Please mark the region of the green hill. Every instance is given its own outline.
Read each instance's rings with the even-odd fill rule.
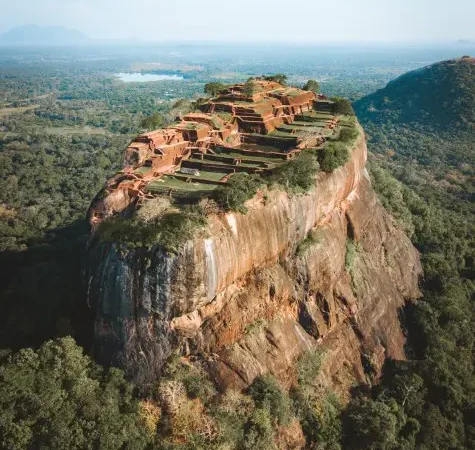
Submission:
[[[473,160],[475,136],[475,58],[464,57],[437,63],[405,74],[387,84],[385,88],[363,98],[353,104],[356,113],[368,136],[371,150],[378,154],[393,154],[392,161],[400,163],[405,159],[405,165],[414,161],[429,169],[431,176],[441,179],[446,177],[448,193],[455,189],[461,191],[467,187],[467,177],[473,176]],[[448,167],[458,172],[453,176],[449,177]],[[453,186],[456,181],[459,187]]]
[[[475,125],[475,58],[463,57],[437,63],[414,71],[409,72],[388,83],[386,87],[356,102],[354,106],[360,118],[377,123],[415,123],[433,128],[440,127],[444,129],[473,129]]]
[[[442,449],[461,450],[475,447],[475,428],[473,424],[475,399],[474,368],[475,328],[473,299],[475,295],[474,242],[475,228],[473,219],[475,131],[475,58],[465,57],[435,64],[406,74],[391,82],[384,88],[356,102],[354,108],[368,138],[369,162],[372,183],[383,204],[403,226],[421,253],[424,271],[421,288],[424,297],[406,308],[402,314],[407,332],[407,361],[394,361],[388,364],[379,386],[369,395],[353,399],[345,413],[351,429],[344,432],[353,438],[348,448],[355,450],[366,448]],[[413,430],[404,429],[397,437],[400,441],[395,447],[386,436],[384,440],[374,432],[366,442],[354,438],[353,429],[358,430],[354,425],[364,423],[378,431],[381,427],[374,417],[383,418],[383,408],[397,404]]]
[[[58,46],[83,44],[87,43],[89,39],[86,35],[79,31],[65,28],[60,26],[52,26],[24,25],[10,30],[5,33],[0,35],[0,46]]]

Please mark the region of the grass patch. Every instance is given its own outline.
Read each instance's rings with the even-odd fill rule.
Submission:
[[[169,176],[164,176],[158,180],[150,182],[146,190],[147,192],[156,194],[159,193],[166,193],[170,189],[174,189],[182,191],[192,192],[199,191],[211,191],[215,189],[217,185],[194,182],[189,183],[179,178],[178,178],[171,175]]]
[[[358,244],[352,239],[347,239],[346,245],[345,260],[345,268],[348,273],[351,273],[356,255],[358,251]]]
[[[298,360],[297,365],[297,378],[299,386],[309,385],[313,385],[318,374],[321,368],[322,363],[324,354],[319,350],[314,350],[303,353]]]
[[[11,114],[18,114],[36,109],[40,107],[40,105],[28,105],[30,106],[17,107],[1,108],[0,111],[0,117],[5,116],[7,116]]]
[[[221,180],[232,171],[224,171],[220,172],[218,171],[198,169],[199,171],[199,175],[190,175],[186,173],[181,172],[181,169],[175,173],[178,176],[183,176],[194,181],[198,182],[201,180],[205,180],[217,182]]]
[[[316,236],[315,232],[311,231],[299,244],[296,250],[296,254],[298,257],[302,257],[306,254],[309,249],[320,242],[320,238]]]
[[[260,331],[267,325],[267,321],[264,319],[258,319],[253,322],[249,324],[245,327],[244,334],[247,335],[251,335],[256,333]]]
[[[233,116],[231,113],[223,112],[217,112],[214,114],[226,122],[230,122],[232,120]]]

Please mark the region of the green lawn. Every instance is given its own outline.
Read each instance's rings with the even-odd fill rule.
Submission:
[[[219,156],[220,154],[223,156],[237,158],[241,158],[245,159],[249,161],[255,161],[269,163],[278,163],[282,161],[283,161],[283,159],[276,157],[260,155],[258,156],[249,155],[244,152],[234,151],[228,153],[227,152],[217,153]]]
[[[228,162],[208,159],[206,159],[206,156],[203,160],[198,158],[192,158],[187,161],[191,161],[190,162],[220,165],[232,165],[232,161]],[[253,161],[248,158],[242,157],[234,157],[237,158],[242,158],[242,162],[238,165],[252,168],[258,168],[262,166],[258,160]],[[261,162],[265,162],[267,161],[263,161]]]
[[[173,189],[186,192],[209,192],[215,189],[218,186],[213,184],[208,184],[196,182],[185,182],[184,180],[177,178],[173,176],[164,176],[157,180],[150,182],[147,186],[146,191],[152,193],[166,193],[170,188]]]
[[[213,171],[199,170],[200,174],[199,176],[195,176],[188,174],[179,172],[176,172],[176,175],[186,177],[198,181],[204,179],[204,180],[215,181],[219,181],[224,177],[230,173],[230,171],[225,171],[221,172]]]
[[[30,106],[17,107],[1,108],[0,111],[0,117],[4,116],[8,116],[8,115],[21,113],[39,108],[40,105],[28,105]]]
[[[253,144],[249,143],[243,143],[245,144],[241,144],[240,148],[244,150],[255,151],[261,151],[267,153],[284,153],[288,150],[281,148],[277,147],[268,145]],[[290,137],[287,133],[286,135],[282,137]]]

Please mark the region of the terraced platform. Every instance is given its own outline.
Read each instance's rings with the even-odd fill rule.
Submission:
[[[136,197],[139,201],[159,195],[169,196],[178,200],[192,201],[211,194],[214,189],[228,181],[234,174],[242,172],[250,173],[269,172],[292,158],[297,158],[305,150],[322,146],[328,138],[334,139],[338,137],[340,127],[347,124],[345,117],[336,116],[332,111],[332,102],[322,96],[295,88],[284,87],[277,83],[261,80],[255,80],[247,83],[231,86],[201,106],[201,110],[186,115],[178,122],[165,129],[161,129],[140,135],[126,149],[124,169],[109,181],[104,196],[113,194],[117,197]],[[98,211],[97,216],[99,221],[102,213]]]

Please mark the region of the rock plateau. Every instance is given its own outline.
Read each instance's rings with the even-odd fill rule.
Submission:
[[[418,252],[378,201],[366,171],[367,148],[363,131],[358,125],[359,134],[347,163],[331,173],[318,172],[314,186],[307,194],[293,195],[277,189],[260,191],[247,205],[247,214],[231,212],[210,215],[205,235],[187,241],[178,253],[172,254],[159,247],[126,249],[119,243],[103,242],[93,234],[87,256],[88,301],[95,314],[95,351],[100,362],[117,364],[125,368],[129,376],[139,382],[146,382],[155,378],[169,356],[177,354],[201,361],[220,388],[245,388],[259,375],[270,372],[284,383],[291,384],[294,362],[304,352],[319,348],[325,352],[322,378],[337,391],[345,394],[354,382],[366,382],[372,377],[377,377],[386,358],[404,358],[404,336],[398,313],[405,303],[419,296],[418,281],[421,271]],[[124,209],[131,201],[123,189],[119,195],[127,200],[120,202]]]

